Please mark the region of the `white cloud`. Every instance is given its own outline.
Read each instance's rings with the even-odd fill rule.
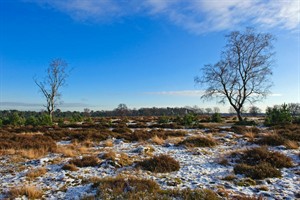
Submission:
[[[54,8],[69,15],[76,20],[86,20],[99,21],[137,14],[142,15],[166,18],[171,22],[192,32],[201,34],[206,32],[226,30],[240,27],[241,26],[257,26],[265,28],[273,28],[275,27],[287,30],[294,30],[299,29],[300,19],[300,0],[188,0],[146,0],[142,1],[136,0],[66,0],[28,0],[26,1],[34,2]]]

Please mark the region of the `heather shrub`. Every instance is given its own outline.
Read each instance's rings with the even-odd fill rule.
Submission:
[[[180,169],[180,165],[178,161],[168,155],[158,155],[160,156],[155,156],[152,158],[141,161],[137,163],[137,167],[141,167],[142,169],[157,173],[165,173],[174,171],[178,171]]]
[[[18,150],[23,149],[28,149],[41,150],[45,151],[54,152],[55,151],[57,147],[55,141],[53,140],[49,137],[42,135],[37,134],[33,135],[29,135],[11,134],[0,135],[0,149],[14,149]]]
[[[85,156],[80,159],[73,159],[68,162],[71,164],[73,164],[77,166],[78,167],[89,167],[89,166],[93,167],[98,165],[99,159],[97,157],[93,156]]]
[[[244,174],[244,175],[253,179],[261,179],[275,177],[281,177],[281,172],[270,164],[271,163],[264,162],[262,162],[258,164],[253,166],[246,164],[237,164],[234,168],[234,172],[237,174]]]
[[[93,181],[93,187],[97,189],[97,194],[94,199],[115,199],[113,200],[122,199],[136,200],[145,199],[179,199],[192,200],[196,199],[207,200],[219,200],[220,198],[213,191],[206,189],[198,189],[190,190],[192,189],[174,190],[162,190],[157,183],[152,180],[134,178],[132,177],[127,178],[119,177],[114,178],[93,178],[92,183]]]
[[[105,199],[108,197],[115,197],[120,195],[124,195],[128,197],[126,193],[134,193],[143,192],[152,193],[158,190],[159,190],[159,185],[155,182],[154,181],[145,179],[129,178],[126,179],[121,177],[117,177],[115,178],[105,178],[96,180],[94,184],[93,183],[93,187],[97,187],[99,192],[98,193],[99,196]]]
[[[179,145],[184,145],[190,147],[212,147],[216,145],[217,145],[217,143],[213,138],[209,137],[199,136],[195,136],[197,137],[191,137],[186,139],[178,144]]]
[[[269,151],[267,147],[263,146],[261,147],[259,147],[247,150],[241,158],[240,161],[242,163],[248,164],[253,166],[263,162],[266,162],[270,164],[275,167],[280,168],[287,167],[291,167],[293,166],[292,161],[292,159],[278,152],[273,152]]]

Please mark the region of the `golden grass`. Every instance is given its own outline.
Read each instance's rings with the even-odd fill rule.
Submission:
[[[289,149],[298,149],[299,147],[299,145],[297,141],[290,140],[286,140],[284,145]]]
[[[76,165],[72,164],[65,164],[62,168],[63,170],[74,171],[78,171],[78,169]]]
[[[77,156],[77,152],[75,150],[74,151],[72,147],[68,145],[63,145],[65,146],[60,145],[59,147],[58,145],[57,152],[58,153],[64,154],[62,155],[65,157],[73,157]]]
[[[161,145],[165,143],[165,140],[163,138],[159,137],[156,135],[155,136],[151,138],[151,141],[156,144],[159,145]]]
[[[176,145],[184,140],[184,137],[176,137],[168,136],[166,140],[166,144],[167,143],[175,144]]]
[[[116,158],[117,157],[116,152],[112,151],[109,151],[105,153],[102,158],[105,159],[109,160],[113,160],[113,162]]]
[[[128,155],[124,153],[120,153],[119,157],[117,158],[119,159],[118,162],[121,166],[125,166],[130,165],[134,162],[133,161]]]
[[[29,171],[26,175],[27,179],[32,180],[33,180],[38,177],[42,176],[47,173],[47,169],[45,168],[40,168],[33,170]]]
[[[254,141],[256,135],[254,135],[256,134],[251,131],[248,132],[245,132],[244,135],[247,139],[248,138],[249,141],[252,142]]]
[[[104,147],[113,147],[114,145],[113,141],[110,139],[108,139],[104,141],[103,144]]]
[[[43,195],[43,191],[34,186],[20,186],[22,187],[18,187],[10,189],[9,194],[10,198],[14,199],[15,198],[22,196],[26,196],[29,199],[41,199]]]
[[[42,149],[24,149],[17,152],[23,157],[29,159],[37,159],[47,155],[48,153],[48,151],[44,149],[40,148]]]

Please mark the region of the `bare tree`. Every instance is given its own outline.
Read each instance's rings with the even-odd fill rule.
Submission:
[[[46,71],[47,74],[43,81],[40,81],[35,78],[34,77],[34,81],[46,99],[46,105],[44,105],[46,108],[52,123],[53,118],[53,114],[55,107],[56,107],[61,96],[59,89],[64,86],[65,86],[66,82],[66,78],[67,78],[69,74],[66,70],[67,64],[64,60],[60,59],[54,59],[50,62],[49,66]]]
[[[261,113],[262,110],[258,107],[256,106],[252,106],[249,108],[249,112],[252,116],[256,116],[260,113]]]
[[[295,116],[300,115],[300,103],[289,103],[288,106],[292,116],[295,117]]]
[[[205,92],[201,98],[207,100],[214,98],[219,99],[219,103],[224,103],[228,101],[235,111],[240,122],[243,121],[242,114],[242,108],[246,102],[253,103],[261,100],[267,96],[270,92],[271,83],[270,78],[272,71],[273,55],[274,55],[272,42],[274,41],[274,37],[271,34],[257,33],[251,28],[247,28],[245,32],[241,32],[235,31],[226,36],[227,40],[227,44],[222,52],[220,61],[213,65],[211,64],[206,65],[202,68],[202,72],[201,76],[197,76],[194,81],[200,85],[200,86],[205,88]]]

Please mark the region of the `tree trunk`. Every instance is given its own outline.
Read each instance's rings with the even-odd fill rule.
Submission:
[[[53,121],[53,109],[52,111],[48,111],[50,112],[48,113],[50,118],[51,124]]]
[[[242,122],[243,120],[240,110],[236,110],[237,114],[237,115],[239,122]]]

